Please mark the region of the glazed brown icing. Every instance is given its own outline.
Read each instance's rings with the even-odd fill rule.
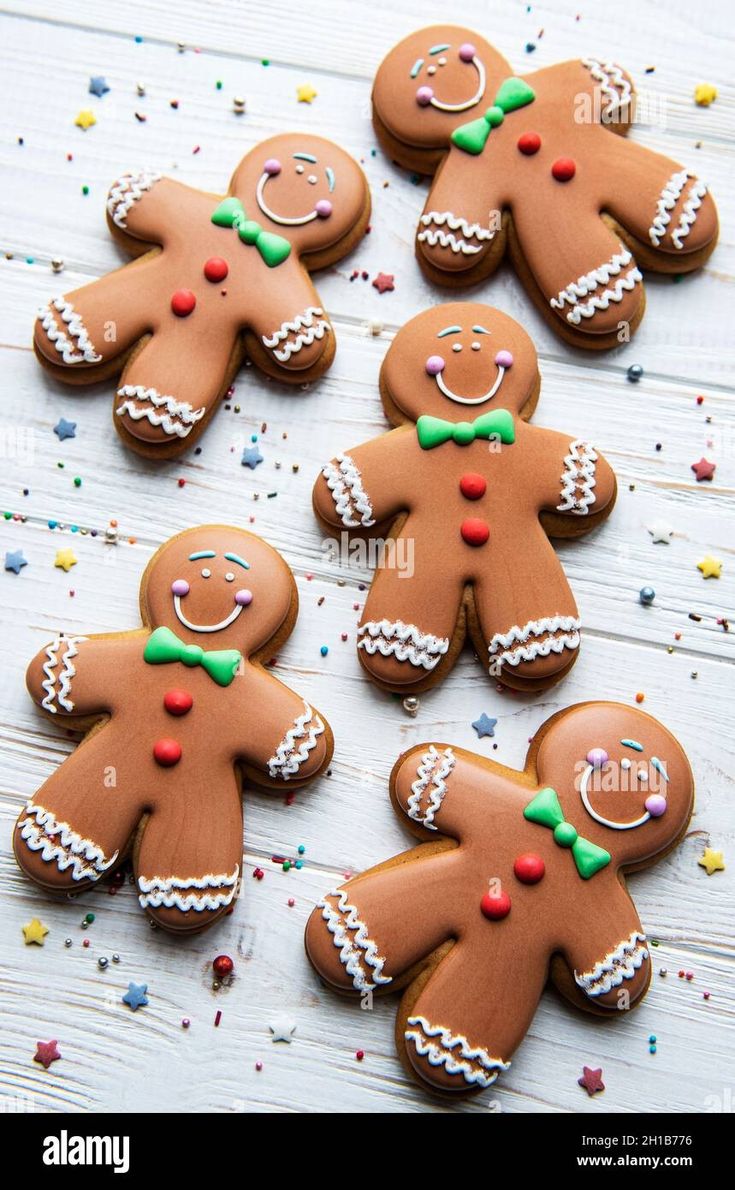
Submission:
[[[415,836],[430,841],[331,890],[312,914],[306,929],[307,954],[319,975],[334,989],[366,996],[405,988],[397,1025],[398,1046],[410,1070],[431,1089],[460,1093],[488,1087],[506,1066],[528,1030],[547,978],[576,1006],[622,1019],[648,988],[651,963],[644,930],[625,883],[624,873],[653,863],[672,848],[685,832],[693,807],[693,777],[682,747],[660,723],[637,709],[601,702],[576,705],[548,719],[532,741],[523,773],[442,743],[417,745],[402,756],[393,768],[390,784],[394,806]],[[561,831],[523,816],[542,789],[556,797],[561,819],[602,866],[582,877],[575,856]],[[595,793],[584,782],[597,749],[603,749]],[[543,873],[535,884],[517,876],[519,858]],[[486,916],[483,897],[506,898],[498,917]],[[618,826],[602,825],[585,807],[582,789],[594,813]]]

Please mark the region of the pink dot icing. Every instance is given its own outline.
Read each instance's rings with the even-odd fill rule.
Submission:
[[[282,169],[281,163],[277,159],[273,158],[271,159],[267,159],[264,165],[264,172],[272,176],[279,174]]]
[[[471,62],[476,55],[476,47],[471,43],[468,42],[461,45],[458,52],[460,59],[464,62]]]
[[[247,606],[252,602],[253,596],[252,591],[248,589],[242,589],[237,591],[234,597],[236,604],[243,606]]]
[[[506,369],[510,368],[513,364],[514,360],[512,354],[506,350],[500,350],[495,357],[495,364]]]
[[[425,106],[429,105],[433,97],[433,89],[428,86],[424,85],[419,87],[416,94],[417,103],[422,106]]]
[[[430,376],[435,376],[443,371],[445,367],[445,360],[439,354],[428,357],[425,365],[426,371]]]
[[[188,594],[190,589],[189,583],[183,579],[177,579],[172,583],[171,590],[173,595],[180,596],[184,596]]]
[[[597,747],[590,750],[586,757],[587,763],[593,766],[594,769],[600,769],[608,762],[609,758],[608,753],[602,748]]]
[[[316,204],[315,209],[318,216],[322,218],[326,218],[330,216],[333,210],[332,203],[326,199],[321,199]]]
[[[657,818],[664,814],[667,808],[667,800],[661,795],[655,794],[649,796],[645,802],[645,807],[652,818]]]

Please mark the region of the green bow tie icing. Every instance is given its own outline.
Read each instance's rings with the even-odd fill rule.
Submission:
[[[580,876],[584,879],[588,879],[610,863],[611,857],[607,851],[579,835],[572,824],[565,821],[557,793],[552,787],[546,787],[540,791],[524,809],[524,817],[530,821],[552,829],[554,833],[554,840],[560,847],[571,848],[573,858]]]
[[[168,627],[159,627],[150,635],[144,650],[144,661],[153,664],[164,664],[174,662],[180,662],[189,667],[201,666],[218,685],[225,687],[231,683],[242,660],[242,654],[236,649],[214,650],[205,650],[198,645],[185,644]]]
[[[512,414],[506,410],[495,410],[482,414],[472,422],[462,422],[454,423],[429,415],[419,416],[417,423],[417,432],[419,444],[426,451],[451,440],[460,445],[467,445],[478,439],[488,439],[498,436],[503,444],[512,444],[515,440],[515,435]]]
[[[271,268],[277,267],[287,259],[291,251],[291,243],[282,236],[265,231],[255,220],[248,219],[239,198],[228,197],[217,206],[211,217],[211,222],[220,227],[236,227],[239,238],[245,243],[256,247],[267,266]]]
[[[494,103],[480,118],[462,125],[455,129],[451,136],[451,142],[464,151],[474,155],[481,154],[492,129],[503,123],[506,114],[530,104],[535,98],[535,91],[524,81],[513,76],[502,83],[495,97]]]

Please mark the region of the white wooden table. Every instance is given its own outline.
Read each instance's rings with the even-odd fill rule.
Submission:
[[[463,18],[487,32],[518,71],[595,51],[617,59],[667,107],[664,125],[633,129],[634,139],[693,165],[710,182],[721,212],[722,240],[704,272],[680,282],[648,278],[649,310],[632,346],[600,357],[566,349],[545,328],[506,269],[486,292],[489,300],[525,322],[540,350],[544,389],[535,421],[592,438],[617,468],[621,496],[612,519],[592,538],[559,548],[587,625],[584,649],[569,679],[543,697],[500,694],[468,651],[441,689],[423,697],[415,720],[364,681],[353,650],[356,612],[368,574],[330,564],[311,511],[310,490],[322,460],[385,429],[377,391],[378,368],[396,327],[442,295],[424,281],[413,259],[413,232],[426,193],[378,152],[369,117],[370,78],[385,52],[406,32],[447,15],[440,5],[404,0],[382,5],[313,1],[302,20],[286,2],[116,0],[67,6],[32,0],[10,4],[1,22],[0,354],[2,508],[24,519],[1,521],[0,551],[22,549],[29,563],[19,576],[2,571],[0,882],[4,906],[1,916],[0,1106],[9,1110],[368,1111],[570,1111],[732,1110],[732,991],[733,755],[731,666],[735,637],[716,622],[732,608],[735,568],[730,497],[735,473],[732,403],[734,250],[732,29],[727,3],[562,0],[537,6],[464,0]],[[548,992],[507,1077],[469,1105],[437,1103],[408,1081],[394,1053],[392,999],[365,1013],[322,989],[302,954],[303,925],[314,902],[344,871],[361,869],[404,849],[410,839],[391,811],[385,782],[398,751],[422,739],[444,738],[520,767],[529,735],[556,709],[587,697],[633,700],[637,691],[686,746],[696,774],[699,795],[691,830],[678,852],[630,884],[650,935],[659,940],[651,990],[642,1008],[608,1023],[582,1017]],[[278,673],[328,714],[338,743],[331,775],[287,805],[278,797],[246,793],[244,893],[233,915],[207,935],[183,941],[150,930],[129,885],[112,898],[104,888],[75,902],[53,903],[19,874],[9,848],[13,818],[73,745],[34,709],[24,689],[25,663],[57,629],[94,633],[136,626],[139,575],[153,550],[176,530],[207,520],[249,524],[282,551],[296,573],[303,611],[279,660]],[[219,191],[243,152],[268,134],[293,128],[312,129],[339,142],[365,164],[375,202],[372,232],[356,252],[317,282],[339,336],[332,372],[307,392],[291,392],[246,369],[237,380],[236,411],[221,409],[196,456],[157,466],[124,451],[111,426],[112,385],[74,391],[47,378],[30,350],[34,311],[41,302],[116,267],[123,258],[106,232],[103,203],[110,180],[144,164]],[[119,522],[120,544],[47,527],[49,519],[103,531],[112,517]],[[240,466],[242,444],[264,421],[263,464],[254,472]],[[236,960],[236,980],[213,993],[210,961],[223,951]],[[150,1005],[134,1015],[119,1001],[129,979],[149,984]],[[730,868],[709,878],[696,861],[707,843],[730,854]],[[606,1091],[590,1100],[576,1083],[583,1064],[602,1067]],[[37,1040],[58,1039],[63,1059],[46,1071],[32,1060]],[[36,915],[50,928],[44,947],[24,946],[21,927]],[[351,270],[394,273],[396,291],[381,295]],[[292,1045],[270,1043],[269,1024],[287,1016],[297,1025]],[[495,740],[477,741],[470,723],[483,711],[499,719]],[[715,482],[696,484],[689,465],[703,454],[717,462]],[[709,110],[694,106],[693,89],[700,81],[716,83],[720,96]],[[708,553],[725,561],[721,580],[703,580],[695,565]],[[299,843],[307,847],[303,871],[284,873],[271,856],[294,856]],[[647,527],[661,520],[675,529],[671,545],[653,544]],[[56,549],[69,546],[79,560],[69,575],[53,566]],[[78,423],[76,438],[59,443],[51,430],[61,416]],[[101,100],[87,94],[88,79],[100,73],[112,89]],[[88,106],[99,122],[85,134],[72,121]],[[295,101],[301,83],[312,83],[319,94],[311,106]],[[654,607],[641,607],[637,590],[649,582],[657,591]],[[640,385],[625,380],[632,362],[646,368]],[[96,960],[115,951],[121,960],[101,971]],[[247,115],[231,110],[237,94],[247,97]],[[89,910],[97,919],[85,934],[79,923]],[[51,275],[54,256],[66,262],[61,277]]]

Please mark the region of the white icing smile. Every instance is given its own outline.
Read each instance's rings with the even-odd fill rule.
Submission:
[[[433,95],[429,101],[430,105],[439,110],[451,113],[465,111],[477,105],[484,95],[486,83],[486,75],[484,66],[481,60],[475,55],[471,61],[478,74],[478,87],[472,97],[460,103],[452,104],[447,103],[437,98]]]
[[[580,785],[580,795],[584,806],[589,815],[601,825],[620,830],[626,830],[636,828],[644,824],[651,818],[651,814],[646,810],[641,817],[629,822],[622,822],[606,818],[594,810],[590,802],[588,792],[589,779],[595,767],[589,763],[582,777]]]
[[[435,376],[436,383],[443,395],[455,403],[466,405],[477,405],[486,402],[495,396],[501,386],[506,369],[501,365],[497,365],[497,376],[493,385],[484,395],[476,398],[470,398],[461,396],[453,392],[445,383],[441,372]]]
[[[220,622],[213,625],[205,625],[193,623],[186,618],[181,609],[181,596],[175,595],[173,601],[175,613],[181,624],[192,631],[206,633],[216,632],[225,629],[235,621],[243,610],[243,605],[238,604],[228,616]]]

